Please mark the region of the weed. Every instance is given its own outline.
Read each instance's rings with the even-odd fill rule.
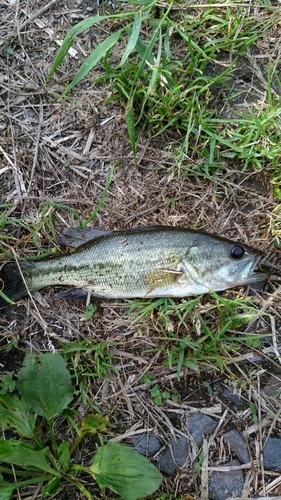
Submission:
[[[97,305],[95,304],[89,304],[86,309],[86,310],[84,314],[85,319],[92,319],[95,314],[96,314],[97,310]]]
[[[193,299],[179,303],[171,299],[160,299],[154,302],[134,303],[128,311],[128,315],[134,313],[133,321],[139,321],[144,318],[153,317],[154,322],[164,335],[158,338],[159,344],[153,351],[161,351],[165,357],[164,361],[171,369],[176,366],[178,379],[183,367],[199,372],[200,368],[211,364],[221,370],[225,370],[226,366],[233,361],[229,354],[240,347],[243,342],[248,346],[259,347],[260,337],[255,334],[244,334],[229,335],[229,331],[233,331],[253,320],[260,317],[260,311],[250,304],[248,299],[237,296],[231,300],[213,293],[210,300],[203,306],[201,302],[202,297],[197,297]],[[175,330],[174,324],[178,324]],[[149,380],[144,380],[146,384]]]
[[[82,438],[88,434],[101,434],[111,424],[107,419],[99,415],[89,415],[80,424],[77,437],[71,448],[68,441],[58,442],[56,434],[56,418],[61,415],[68,416],[69,405],[73,398],[73,389],[69,372],[62,357],[58,354],[45,353],[38,356],[29,354],[25,360],[23,368],[19,371],[16,387],[18,394],[14,392],[14,385],[12,380],[6,377],[2,379],[2,389],[0,395],[0,424],[3,430],[10,429],[20,438],[0,439],[0,476],[1,498],[9,500],[16,489],[20,490],[29,485],[42,483],[42,496],[55,495],[60,491],[62,482],[71,482],[88,500],[92,500],[92,495],[80,479],[81,472],[94,479],[101,488],[109,488],[126,500],[136,500],[152,493],[159,487],[162,477],[158,470],[145,458],[132,449],[117,443],[101,443],[90,466],[73,463],[72,457]]]
[[[95,339],[86,339],[70,344],[60,340],[63,356],[67,363],[71,375],[71,379],[75,382],[76,389],[76,393],[81,399],[83,404],[87,403],[93,406],[93,403],[91,393],[91,389],[94,381],[98,379],[110,378],[112,373],[116,373],[116,370],[113,365],[113,355],[111,351],[111,343],[108,341],[103,341],[99,339],[95,342]]]
[[[86,77],[96,64],[102,63],[104,74],[96,81],[111,84],[112,94],[108,101],[117,99],[123,103],[125,110],[125,118],[133,152],[135,157],[138,139],[145,129],[149,129],[152,136],[156,136],[169,129],[177,134],[179,171],[185,172],[182,161],[186,155],[205,160],[199,167],[208,176],[215,170],[220,169],[223,160],[233,158],[240,160],[245,169],[249,166],[261,168],[271,162],[276,172],[274,178],[278,195],[280,148],[280,103],[272,89],[272,80],[279,81],[274,67],[270,67],[268,74],[268,107],[255,114],[250,108],[244,116],[229,120],[219,119],[212,108],[213,90],[219,85],[226,88],[238,57],[246,54],[248,49],[275,24],[272,17],[257,23],[256,16],[245,16],[245,9],[229,5],[209,6],[196,10],[196,5],[190,14],[183,4],[179,9],[173,1],[163,6],[154,1],[130,1],[134,9],[107,16],[96,16],[80,22],[69,31],[57,55],[49,75],[49,79],[65,57],[76,36],[96,24],[107,24],[113,31],[117,19],[119,30],[113,32],[95,48],[82,65],[74,78],[64,91],[63,97],[79,82]],[[229,66],[211,77],[206,70],[222,51],[231,55]],[[120,60],[116,62],[115,47],[123,43],[123,50]],[[230,99],[236,96],[230,91]]]

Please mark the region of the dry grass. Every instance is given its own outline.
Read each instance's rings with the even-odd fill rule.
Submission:
[[[166,147],[171,139],[169,135],[153,140],[145,134],[138,145],[136,165],[133,159],[126,131],[123,109],[116,104],[105,105],[104,101],[110,94],[110,88],[102,87],[89,80],[80,83],[73,91],[68,101],[59,101],[56,97],[71,78],[94,42],[102,40],[103,32],[94,30],[79,39],[72,51],[47,87],[45,81],[60,42],[73,24],[93,13],[93,3],[72,0],[66,5],[54,0],[47,11],[43,1],[26,3],[3,0],[0,7],[1,26],[0,127],[0,202],[12,204],[7,212],[9,216],[26,221],[29,227],[37,227],[43,220],[43,207],[46,222],[40,230],[38,240],[42,248],[54,247],[54,237],[46,216],[51,216],[57,235],[64,226],[78,224],[75,212],[85,221],[98,203],[108,174],[115,163],[115,173],[104,204],[93,222],[94,227],[106,229],[126,229],[137,226],[159,224],[189,226],[239,240],[265,251],[274,273],[280,273],[280,259],[271,242],[271,222],[277,203],[272,194],[272,187],[267,173],[251,171],[241,173],[241,166],[229,161],[211,181],[200,175],[190,176],[195,159],[185,157],[185,176],[172,176],[176,162],[175,155]],[[152,429],[165,445],[173,435],[187,435],[187,416],[198,410],[214,417],[218,424],[215,433],[204,442],[205,457],[201,476],[193,474],[191,462],[177,472],[176,478],[165,478],[161,490],[181,498],[207,498],[207,471],[218,470],[218,464],[228,460],[232,453],[222,444],[218,445],[221,434],[232,427],[240,429],[249,445],[252,461],[244,466],[246,479],[243,496],[280,494],[280,474],[264,471],[261,452],[263,435],[271,431],[280,436],[281,417],[280,404],[263,390],[271,372],[280,382],[280,288],[275,281],[264,291],[258,291],[255,298],[258,308],[273,315],[249,326],[247,330],[270,336],[273,340],[257,349],[252,347],[228,354],[233,360],[224,374],[209,366],[197,373],[184,369],[178,382],[175,368],[162,365],[166,355],[148,351],[159,348],[162,334],[156,315],[134,324],[124,314],[124,309],[113,302],[101,302],[98,316],[89,321],[84,318],[84,306],[78,303],[68,303],[55,298],[53,290],[49,289],[36,294],[34,301],[25,300],[0,319],[2,347],[13,342],[25,350],[49,351],[62,338],[70,342],[80,339],[92,339],[95,344],[107,340],[115,357],[114,362],[118,374],[95,382],[89,390],[93,402],[116,426],[109,437],[124,441],[129,435]],[[176,389],[181,396],[179,402],[165,401],[164,407],[158,407],[150,396],[149,388],[140,380],[147,372],[156,375],[153,384],[159,383],[169,390]],[[37,253],[31,240],[31,232],[21,229],[16,221],[2,232],[22,242],[13,248],[18,258]],[[221,396],[223,386],[235,382],[248,407],[238,412]],[[268,33],[268,40],[262,40],[264,57],[270,59],[275,53],[276,33]],[[11,372],[14,361],[20,354],[2,352],[2,360]],[[254,425],[248,402],[253,402],[258,410],[258,423]],[[211,396],[204,385],[206,381],[215,385],[217,389]],[[56,498],[76,498],[74,492],[65,491]],[[211,301],[207,296],[202,303],[202,309],[209,307]],[[89,404],[85,403],[80,413],[89,411]],[[198,451],[192,442],[193,460]],[[33,491],[33,498],[40,498],[40,493]],[[61,205],[72,208],[62,210]]]

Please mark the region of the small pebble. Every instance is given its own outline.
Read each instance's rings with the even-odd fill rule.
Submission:
[[[263,455],[264,468],[267,470],[271,470],[281,472],[281,439],[273,437],[266,437],[264,440],[265,446],[264,444]]]
[[[230,446],[231,451],[233,451],[241,463],[248,463],[250,460],[250,458],[247,446],[244,440],[241,435],[236,429],[232,429],[224,434],[223,436],[225,444]]]
[[[281,373],[278,371],[274,371],[276,372],[272,374],[263,388],[264,393],[271,399],[271,402],[276,408],[281,407],[281,393],[280,395],[281,387]]]
[[[223,392],[223,396],[225,397],[236,406],[241,409],[244,405],[245,404],[243,400],[240,395],[236,392],[237,390],[237,388],[231,384],[230,383],[229,387],[224,387]]]
[[[158,452],[161,447],[161,443],[160,442],[154,435],[150,434],[149,435],[145,434],[140,434],[142,435],[131,436],[130,440],[133,444],[135,449],[142,455],[147,456],[151,456]]]
[[[171,476],[175,474],[176,467],[180,467],[184,465],[187,459],[189,450],[188,443],[188,439],[184,436],[177,438],[172,438],[169,444],[165,450],[159,456],[158,466],[161,471]]]
[[[196,413],[191,415],[188,419],[188,430],[194,440],[199,448],[202,446],[204,436],[211,434],[215,429],[217,425],[216,421],[210,417],[204,414],[200,413]]]
[[[214,471],[211,475],[209,482],[209,500],[225,500],[230,497],[240,497],[243,489],[244,483],[244,474],[242,470],[238,469],[235,469],[231,471],[219,472]],[[240,465],[239,460],[233,460],[233,461],[220,465],[220,467],[227,467]]]

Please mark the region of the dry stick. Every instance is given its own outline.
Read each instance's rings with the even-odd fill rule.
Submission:
[[[270,305],[278,295],[281,291],[281,284],[270,296],[266,302],[265,300],[265,303],[260,310],[260,312],[265,312],[270,306]],[[245,333],[249,332],[256,320],[256,318],[249,322],[245,331]]]
[[[37,133],[35,145],[34,157],[33,158],[33,163],[31,171],[30,178],[27,190],[27,195],[29,194],[31,187],[37,162],[38,157],[39,145],[40,138],[43,120],[43,105],[41,97],[40,98],[40,102],[39,119]]]
[[[255,497],[255,500],[280,500],[281,497],[279,496],[268,497],[261,496],[263,497]],[[229,497],[225,500],[249,500],[249,497]]]
[[[208,488],[209,478],[208,470],[209,450],[209,445],[208,441],[205,437],[203,440],[203,450],[202,448],[203,454],[203,460],[201,470],[201,500],[208,500],[209,496]]]
[[[258,432],[260,451],[260,458],[259,456],[260,465],[261,471],[260,469],[261,474],[262,488],[262,492],[264,495],[266,494],[265,489],[265,473],[264,469],[263,450],[263,438],[262,427],[260,424],[258,428]],[[261,404],[260,391],[261,391],[260,384],[260,377],[258,374],[257,378],[258,386],[257,392],[259,397],[257,398],[258,410],[258,422],[260,423],[262,420]]]
[[[43,7],[37,12],[29,17],[28,19],[18,26],[18,32],[20,31],[26,26],[42,14],[47,11],[47,10],[58,2],[58,0],[51,0],[48,4]]]
[[[22,31],[26,26],[32,22],[38,17],[45,12],[51,7],[56,4],[59,0],[51,0],[48,4],[43,7],[38,11],[32,15],[22,23],[16,26],[16,32],[17,33],[13,32],[7,37],[6,36],[4,40],[0,41],[0,46],[15,37],[16,35],[19,36],[20,31]],[[17,7],[17,11],[18,13],[18,9]]]
[[[236,7],[245,7],[258,8],[265,9],[269,11],[276,11],[280,10],[280,6],[276,7],[265,5],[261,5],[245,3],[241,3],[241,4],[237,3],[233,3],[229,2],[230,3],[223,3],[225,4],[220,3],[216,3],[212,4],[212,8],[217,7],[221,8]],[[210,8],[210,4],[199,4],[201,5],[195,4],[189,4],[188,9],[195,8],[201,8],[199,9],[206,8]]]
[[[49,340],[49,338],[47,330],[47,326],[48,326],[46,322],[41,315],[31,294],[28,287],[21,268],[15,251],[13,247],[10,247],[14,257],[20,273],[22,279],[27,291],[28,295],[30,298],[41,322],[41,325],[44,330],[44,332],[47,336]]]

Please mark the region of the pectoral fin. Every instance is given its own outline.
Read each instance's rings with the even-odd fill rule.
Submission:
[[[155,269],[151,271],[150,271],[147,276],[149,285],[149,289],[147,293],[148,294],[149,294],[154,290],[157,288],[167,287],[176,283],[178,279],[182,275],[184,271],[180,270],[180,271],[175,270],[163,269]]]

